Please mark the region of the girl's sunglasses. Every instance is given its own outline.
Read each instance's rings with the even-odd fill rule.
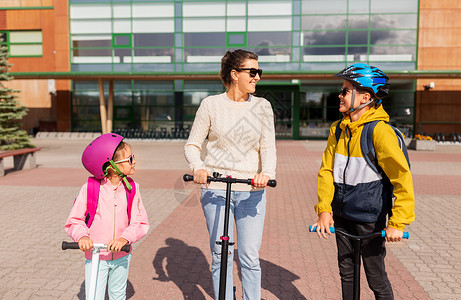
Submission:
[[[258,74],[260,78],[262,75],[263,70],[262,69],[250,68],[240,68],[240,70],[249,70],[249,73],[250,77],[256,77],[257,73]]]
[[[126,161],[131,165],[133,164],[135,157],[134,159],[134,154],[133,154],[126,159],[121,160],[113,162],[116,164],[117,163],[127,162]]]
[[[340,95],[344,97],[345,97],[349,91],[351,91],[350,89],[346,88],[342,88],[340,91],[339,95]]]

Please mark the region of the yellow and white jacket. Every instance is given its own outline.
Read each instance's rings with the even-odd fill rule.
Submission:
[[[361,222],[375,222],[384,218],[390,213],[388,224],[391,227],[402,230],[414,220],[414,196],[412,176],[406,159],[398,144],[398,140],[392,128],[385,123],[389,121],[389,117],[381,105],[376,108],[372,108],[361,116],[358,121],[352,122],[349,117],[344,117],[339,127],[343,130],[337,142],[335,134],[338,120],[331,125],[327,146],[323,155],[321,168],[318,175],[318,203],[315,207],[317,214],[326,211],[350,220]],[[373,144],[375,148],[378,163],[384,172],[385,176],[376,172],[368,165],[363,156],[361,149],[360,142],[363,125],[374,120],[381,120],[386,122],[378,122],[373,133]],[[395,198],[392,205],[392,194]]]

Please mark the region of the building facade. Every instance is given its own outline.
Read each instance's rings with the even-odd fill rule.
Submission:
[[[101,131],[101,94],[114,101],[108,112],[113,131],[133,130],[146,136],[171,136],[190,127],[201,100],[208,95],[223,92],[224,88],[218,78],[221,57],[229,49],[247,49],[259,55],[259,63],[264,72],[256,93],[271,101],[275,113],[276,133],[279,138],[327,138],[330,122],[338,119],[338,92],[343,82],[331,76],[354,62],[362,62],[377,66],[390,75],[392,93],[382,102],[391,116],[391,122],[410,137],[416,133],[461,132],[461,123],[456,114],[461,111],[459,78],[461,67],[461,22],[457,16],[461,11],[460,1],[401,0],[246,0],[158,1],[136,0],[72,0],[66,1],[36,0],[0,1],[0,30],[10,51],[11,72],[17,79],[10,83],[22,91],[21,100],[31,110],[23,126],[31,130],[84,131]]]

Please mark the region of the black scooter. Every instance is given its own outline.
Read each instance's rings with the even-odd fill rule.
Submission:
[[[222,246],[221,257],[220,272],[219,295],[219,300],[225,300],[226,283],[227,275],[228,251],[229,245],[233,245],[234,243],[229,241],[228,231],[229,223],[230,197],[231,199],[231,184],[236,183],[241,183],[251,185],[253,185],[253,179],[238,179],[230,177],[221,177],[221,174],[214,172],[212,176],[208,176],[207,179],[208,182],[222,182],[226,183],[226,198],[225,209],[224,224],[223,235],[220,237],[221,241],[217,241],[216,243]],[[183,181],[193,181],[193,176],[186,173],[183,177]],[[267,185],[271,187],[276,187],[276,180],[269,180]],[[235,298],[235,288],[234,290],[234,300]]]
[[[354,257],[354,268],[353,291],[353,300],[360,300],[360,276],[361,262],[362,250],[366,245],[371,240],[376,237],[386,237],[386,233],[384,230],[380,232],[376,232],[366,235],[361,236],[353,235],[340,229],[336,229],[333,227],[329,227],[331,233],[338,233],[343,235],[348,238],[347,240],[350,246],[353,251]],[[317,227],[309,226],[309,232],[316,232]],[[403,232],[403,238],[408,240],[409,236],[409,232]],[[365,244],[361,246],[361,240],[366,240]]]

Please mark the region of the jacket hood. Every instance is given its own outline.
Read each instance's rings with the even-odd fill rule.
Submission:
[[[354,122],[351,122],[349,114],[345,117],[344,117],[340,125],[341,129],[345,131],[347,125],[350,129],[353,134],[358,128],[362,126],[366,123],[378,120],[382,121],[389,122],[390,117],[384,109],[382,105],[377,106],[379,107],[373,107],[363,114],[360,118],[360,119]]]

